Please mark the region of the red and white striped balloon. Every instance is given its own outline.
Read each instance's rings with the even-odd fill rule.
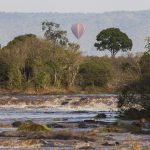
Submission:
[[[73,34],[74,34],[77,39],[80,39],[84,33],[85,31],[85,26],[83,24],[79,23],[72,25],[71,29]]]

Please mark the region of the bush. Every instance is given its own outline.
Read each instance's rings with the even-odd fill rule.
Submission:
[[[124,115],[126,115],[126,116],[134,119],[137,115],[138,118],[144,118],[142,117],[150,118],[150,81],[150,53],[148,50],[147,53],[146,51],[142,57],[141,57],[140,61],[139,65],[140,64],[141,75],[139,80],[133,82],[127,85],[123,88],[120,96],[119,97],[118,105],[123,111],[123,112],[125,111]]]
[[[78,76],[79,80],[78,79],[78,84],[84,87],[89,86],[95,86],[102,87],[106,85],[107,85],[108,82],[111,78],[112,72],[110,64],[106,63],[102,58],[96,57],[88,57],[85,61],[80,67]]]
[[[102,113],[103,114],[98,114],[93,118],[96,119],[105,119],[107,117],[106,114]]]
[[[133,120],[131,119],[135,120],[139,120],[143,118],[150,118],[150,114],[149,111],[143,110],[138,110],[134,108],[132,108],[128,110],[125,110],[123,114],[121,115],[120,116],[121,119],[126,119],[131,120],[129,119]]]
[[[18,131],[33,132],[47,132],[51,131],[46,125],[42,125],[34,123],[32,121],[28,121],[23,123],[19,126]]]
[[[79,68],[82,58],[78,45],[73,43],[69,43],[69,44],[64,46],[57,44],[52,41],[48,41],[44,39],[40,39],[35,36],[36,35],[28,34],[24,35],[14,38],[11,42],[9,42],[7,46],[2,48],[0,52],[0,69],[2,69],[0,72],[0,83],[4,82],[4,84],[8,83],[13,88],[22,88],[27,89],[28,87],[43,88],[52,86],[59,87],[63,86],[64,87],[69,87],[74,86],[75,81]]]

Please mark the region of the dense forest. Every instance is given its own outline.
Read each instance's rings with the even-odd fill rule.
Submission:
[[[43,22],[42,27],[44,34],[44,38],[39,38],[33,34],[28,34],[19,36],[15,38],[11,41],[5,47],[1,48],[0,53],[0,82],[1,88],[8,89],[15,89],[24,90],[33,89],[36,91],[42,89],[51,91],[51,89],[56,89],[56,91],[63,92],[59,89],[67,90],[69,92],[79,92],[84,91],[88,93],[104,92],[107,93],[116,93],[120,91],[126,85],[140,81],[140,82],[144,82],[144,88],[149,91],[149,85],[145,85],[150,83],[148,82],[150,73],[149,66],[149,61],[150,41],[148,37],[146,40],[146,52],[142,55],[135,55],[131,53],[126,53],[126,56],[112,57],[104,56],[100,57],[96,56],[86,56],[82,55],[79,44],[74,43],[70,43],[68,40],[66,31],[61,30],[59,25],[54,23],[47,22]],[[132,46],[131,41],[129,38],[130,50]]]

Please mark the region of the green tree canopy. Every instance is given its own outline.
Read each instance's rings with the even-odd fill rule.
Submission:
[[[132,49],[133,43],[132,45],[132,40],[130,39],[129,38],[126,34],[119,30],[121,29],[118,28],[110,28],[106,29],[102,31],[98,34],[96,39],[97,41],[94,45],[97,49],[98,50],[102,51],[107,50],[109,50],[111,52],[111,56],[114,57],[115,57],[115,56],[120,50],[124,52],[130,51]]]
[[[68,43],[67,33],[68,32],[60,29],[60,25],[56,23],[47,21],[44,21],[42,24],[42,30],[45,32],[44,35],[47,40],[52,41],[56,44],[65,45]]]
[[[75,81],[80,65],[82,61],[82,56],[79,50],[79,45],[74,43],[70,43],[66,46],[60,45],[46,39],[40,39],[31,33],[26,35],[21,35],[15,38],[4,47],[0,52],[0,85],[18,88],[34,87],[35,89],[40,88],[45,88],[51,86],[61,87],[59,86],[69,87],[74,86]]]
[[[23,35],[20,35],[16,37],[11,41],[7,44],[7,47],[11,47],[14,46],[20,42],[24,42],[26,40],[31,39],[35,39],[38,37],[36,35],[32,34],[27,34]]]

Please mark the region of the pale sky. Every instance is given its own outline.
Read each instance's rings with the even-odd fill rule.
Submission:
[[[145,10],[150,9],[150,0],[0,0],[0,11],[11,12],[85,12],[83,13],[92,12],[99,13],[103,12],[116,11],[124,10],[126,11],[131,10],[129,11],[141,10]]]

